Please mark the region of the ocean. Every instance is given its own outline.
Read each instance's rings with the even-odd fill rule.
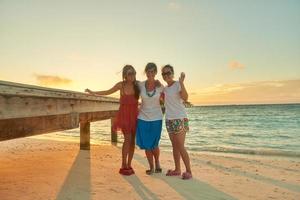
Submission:
[[[187,133],[185,145],[189,152],[210,152],[231,153],[242,154],[265,155],[283,156],[292,157],[300,157],[300,104],[284,104],[280,105],[237,105],[215,106],[195,106],[187,109],[189,119],[190,131]],[[91,143],[97,144],[110,143],[110,120],[91,123]],[[161,149],[167,151],[171,151],[171,144],[164,124],[160,144]],[[67,138],[79,139],[79,129],[65,131],[54,133],[57,138]],[[121,133],[118,137],[119,143],[123,142]]]

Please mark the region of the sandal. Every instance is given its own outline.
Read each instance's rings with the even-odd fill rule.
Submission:
[[[162,173],[162,168],[156,168],[155,171],[155,173]]]
[[[182,173],[174,170],[169,169],[166,174],[166,176],[180,176],[181,174]]]
[[[149,175],[153,174],[154,172],[154,170],[152,169],[148,169],[147,171],[146,169],[146,174]]]
[[[191,179],[192,178],[192,174],[189,172],[184,172],[182,175],[182,179],[185,180]]]
[[[119,173],[122,175],[129,176],[135,173],[133,169],[131,168],[120,168]]]
[[[135,172],[132,167],[130,167],[126,169],[132,173],[130,174],[135,174]]]
[[[119,170],[119,174],[129,176],[130,175],[129,171],[125,168],[120,168]]]

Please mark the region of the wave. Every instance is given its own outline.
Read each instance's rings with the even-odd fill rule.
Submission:
[[[234,133],[230,136],[237,137],[241,137],[248,138],[252,138],[257,137],[257,135],[247,134],[242,134]]]
[[[229,147],[215,146],[200,146],[199,148],[199,140],[196,144],[187,142],[186,148],[191,152],[196,152],[194,153],[202,152],[206,152],[227,153],[240,154],[249,155],[253,155],[274,156],[291,157],[296,158],[300,158],[300,151],[296,150],[297,151],[292,151],[273,149],[249,149]],[[45,134],[38,137],[45,137],[48,139],[67,141],[78,141],[79,134],[75,135],[73,134],[61,134],[61,131],[60,133],[50,134],[51,135]],[[110,137],[91,137],[91,143],[94,144],[101,144],[106,143],[110,145],[111,141]],[[165,151],[172,151],[172,147],[170,143],[168,141],[167,143],[163,142],[159,146]],[[123,138],[118,138],[118,144],[122,144],[123,140]],[[278,148],[278,146],[275,147]]]
[[[244,154],[253,155],[276,156],[291,157],[295,157],[300,158],[300,152],[288,151],[284,151],[261,149],[243,149],[224,147],[190,147],[192,148],[187,148],[191,151],[197,152],[204,151],[209,152],[228,153]]]

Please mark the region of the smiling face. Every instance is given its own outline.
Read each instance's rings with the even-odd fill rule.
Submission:
[[[157,67],[155,63],[151,63],[151,62],[147,64],[145,68],[145,70],[144,70],[148,80],[154,80],[157,73]]]
[[[171,68],[167,66],[166,66],[162,68],[162,76],[165,82],[170,83],[174,82],[173,81],[174,75],[172,68]]]
[[[136,72],[132,70],[130,70],[126,73],[125,80],[127,81],[134,82],[136,78]]]
[[[134,82],[136,79],[136,72],[134,68],[130,65],[126,65],[123,69],[123,74],[122,72],[123,79],[130,82]]]
[[[158,72],[154,69],[150,69],[146,71],[146,75],[148,80],[154,80],[157,73]]]

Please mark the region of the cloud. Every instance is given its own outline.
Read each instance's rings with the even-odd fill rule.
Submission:
[[[72,82],[72,80],[65,78],[57,76],[46,75],[42,75],[36,74],[34,75],[38,83],[38,85],[45,86],[57,86],[70,85]]]
[[[239,62],[235,60],[231,61],[229,64],[229,68],[234,70],[237,69],[244,69],[244,65]]]
[[[201,89],[197,91],[197,95],[193,97],[191,101],[197,104],[251,104],[262,103],[260,104],[269,103],[300,103],[300,79],[296,80],[271,81],[251,82],[247,83],[227,84],[223,84]]]
[[[170,2],[169,2],[167,7],[168,7],[169,10],[174,11],[179,11],[182,7],[178,2],[172,1]]]

